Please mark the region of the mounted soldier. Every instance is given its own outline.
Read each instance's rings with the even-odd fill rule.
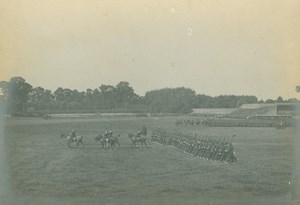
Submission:
[[[137,134],[136,135],[137,138],[142,138],[142,130],[138,130]]]
[[[76,134],[75,129],[72,129],[71,133],[70,134],[71,139],[72,139],[76,138]]]
[[[109,130],[106,128],[103,136],[104,136],[105,139],[108,138],[109,134]]]
[[[147,136],[147,129],[145,125],[141,128],[141,133],[144,138],[148,137]]]
[[[72,131],[68,137],[67,135],[67,144],[70,149],[70,144],[73,143],[75,143],[78,148],[79,144],[83,144],[81,145],[85,146],[83,143],[83,137],[78,135],[76,135],[75,129],[72,129]]]

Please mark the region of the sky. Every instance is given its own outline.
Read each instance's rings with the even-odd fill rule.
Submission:
[[[115,85],[121,81],[128,81],[138,95],[144,95],[146,91],[168,87],[188,87],[194,89],[196,93],[214,96],[231,94],[238,95],[254,95],[261,99],[276,98],[281,95],[284,99],[296,97],[300,99],[300,94],[295,92],[296,85],[300,85],[300,1],[296,0],[164,0],[157,1],[146,0],[1,0],[0,7],[0,80],[8,80],[14,76],[21,76],[34,87],[39,86],[53,90],[60,87],[82,90],[89,88],[96,88],[103,84]]]

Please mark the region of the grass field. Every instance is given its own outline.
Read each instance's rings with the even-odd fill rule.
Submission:
[[[42,204],[52,202],[49,204],[294,204],[298,202],[292,198],[296,195],[293,180],[293,173],[295,169],[296,152],[294,146],[297,134],[293,128],[278,130],[274,128],[234,128],[176,127],[175,122],[179,117],[155,118],[115,117],[94,119],[59,119],[45,120],[30,118],[12,118],[0,121],[4,128],[4,149],[6,156],[7,173],[6,188],[10,190],[0,203],[15,204]],[[152,129],[159,127],[202,135],[230,136],[235,129],[237,135],[234,141],[235,151],[239,162],[232,164],[228,164],[195,158],[170,147],[148,142],[150,148],[140,149],[134,148],[126,134],[130,132],[135,133],[144,124],[148,127],[150,137]],[[120,141],[121,147],[116,150],[103,150],[93,142],[93,137],[106,128],[112,129],[115,134],[121,134]],[[78,135],[83,135],[86,147],[68,149],[65,139],[60,138],[60,132],[68,133],[72,128],[76,129]]]

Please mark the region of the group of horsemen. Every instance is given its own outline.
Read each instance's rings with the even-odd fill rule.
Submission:
[[[139,139],[140,138],[145,139],[147,135],[147,130],[146,126],[143,126],[142,128],[138,130],[138,132],[134,135],[135,139]],[[110,142],[108,141],[114,138],[112,130],[108,130],[106,127],[104,134],[103,135],[99,134],[99,136],[102,136],[105,143],[106,142]],[[75,142],[76,141],[76,137],[77,137],[75,129],[73,129],[70,134],[70,138]],[[107,143],[106,146],[108,145]]]

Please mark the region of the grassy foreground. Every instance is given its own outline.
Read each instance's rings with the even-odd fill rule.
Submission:
[[[176,127],[175,122],[179,117],[157,118],[111,117],[98,119],[55,119],[47,120],[24,118],[13,118],[1,121],[4,127],[4,140],[7,165],[9,169],[9,185],[13,198],[6,197],[5,202],[13,204],[40,204],[50,200],[52,204],[290,204],[295,191],[292,182],[295,158],[294,144],[296,137],[296,133],[294,129],[277,130],[273,128],[208,128],[196,126],[192,127]],[[234,129],[237,135],[234,141],[235,151],[239,162],[232,164],[228,164],[200,159],[187,155],[173,148],[148,142],[149,149],[138,149],[133,147],[127,135],[130,132],[135,133],[144,124],[148,127],[150,136],[152,128],[162,127],[172,131],[189,132],[193,134],[222,136],[232,134]],[[120,139],[121,147],[116,150],[103,150],[93,142],[93,137],[106,128],[106,127],[121,135]],[[78,134],[84,136],[85,148],[77,148],[68,149],[65,140],[59,137],[61,132],[69,133],[72,128],[76,129]]]

